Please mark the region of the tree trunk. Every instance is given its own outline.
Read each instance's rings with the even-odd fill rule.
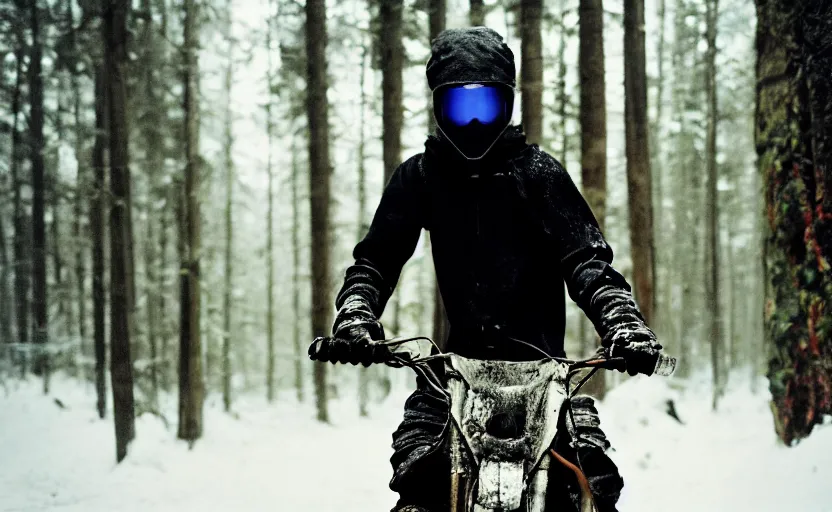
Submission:
[[[580,83],[581,165],[582,191],[603,232],[605,223],[606,203],[606,177],[607,155],[605,75],[603,32],[603,0],[581,0],[579,7],[580,38],[579,53]],[[584,391],[601,399],[605,396],[605,372],[598,372]],[[593,336],[596,341],[593,345],[598,345],[601,340]]]
[[[709,270],[706,282],[706,301],[708,309],[709,332],[713,378],[712,408],[716,410],[722,390],[722,339],[720,327],[719,274],[719,231],[718,224],[719,216],[717,186],[718,177],[716,156],[717,150],[716,144],[717,124],[716,67],[716,31],[718,0],[706,0],[707,18],[706,36],[708,47],[706,58],[706,89],[707,117],[706,154],[706,173],[708,177],[708,186],[706,190],[707,242],[706,266]]]
[[[529,143],[538,144],[542,143],[543,128],[542,123],[543,62],[541,27],[541,20],[543,13],[542,0],[520,0],[521,57],[521,77],[520,82],[522,98],[522,123],[526,137]]]
[[[144,86],[144,102],[146,110],[142,124],[143,139],[147,148],[158,148],[147,151],[148,196],[146,204],[144,263],[145,267],[145,306],[147,326],[147,338],[150,351],[150,373],[152,400],[158,402],[160,363],[164,359],[159,352],[160,324],[161,316],[157,306],[158,296],[163,293],[159,284],[158,248],[156,244],[157,215],[155,205],[160,187],[159,175],[164,167],[163,154],[160,149],[165,146],[160,129],[165,120],[158,106],[161,102],[156,86],[157,81],[155,73],[159,65],[154,45],[153,11],[150,0],[142,0],[142,11],[144,15],[141,39],[144,52],[142,66]]]
[[[327,41],[325,0],[308,0],[305,7],[306,17],[305,33],[307,62],[307,110],[309,133],[310,200],[311,228],[312,235],[311,254],[312,294],[311,300],[312,318],[312,335],[326,335],[331,328],[330,280],[329,249],[330,233],[329,210],[331,166],[329,156],[329,139],[326,62],[326,49]],[[326,369],[325,364],[314,364],[317,413],[317,420],[328,423]]]
[[[6,343],[13,344],[12,335],[11,294],[8,286],[10,270],[10,259],[7,250],[5,229],[3,222],[2,215],[0,215],[0,340]],[[6,353],[9,357],[11,352]]]
[[[84,154],[85,138],[84,127],[82,119],[82,94],[79,82],[79,71],[76,67],[72,69],[72,85],[74,102],[73,107],[75,137],[74,138],[74,151],[77,162],[77,170],[73,214],[73,235],[76,246],[75,251],[75,280],[77,312],[77,332],[80,342],[80,349],[82,361],[86,359],[87,351],[86,346],[87,328],[87,302],[85,281],[86,275],[85,254],[87,235],[82,222],[85,212],[85,203],[88,198],[89,186]],[[78,55],[73,18],[71,17],[73,54]],[[81,375],[88,375],[84,367]],[[71,16],[72,8],[67,9]]]
[[[625,127],[631,247],[635,296],[648,326],[652,322],[654,298],[654,242],[651,192],[652,188],[649,155],[649,136],[647,114],[647,99],[645,58],[644,0],[625,0],[624,8],[625,104]]]
[[[16,343],[27,343],[26,319],[27,315],[27,302],[26,298],[28,285],[23,259],[25,246],[21,243],[23,223],[22,198],[22,181],[19,176],[19,137],[18,123],[21,107],[20,102],[22,83],[22,66],[23,56],[22,49],[17,49],[15,53],[15,84],[12,92],[11,113],[12,118],[11,133],[11,146],[9,156],[9,164],[12,192],[12,219],[13,234],[11,259],[8,270],[14,269],[14,280],[13,285],[14,309],[9,302],[9,330],[7,339],[11,340],[11,325],[16,323]],[[25,373],[25,360],[22,349],[20,359],[21,371]]]
[[[44,393],[48,393],[50,368],[49,359],[46,354],[46,345],[48,341],[48,320],[46,270],[45,196],[44,137],[43,133],[44,117],[42,63],[42,51],[40,29],[40,15],[37,0],[30,3],[31,29],[31,39],[29,73],[30,82],[29,86],[30,102],[29,138],[32,178],[32,245],[33,267],[32,280],[33,288],[32,293],[34,325],[33,336],[39,352],[36,356],[33,369],[37,375],[42,375],[44,379]]]
[[[110,208],[110,277],[111,299],[110,307],[111,377],[113,395],[117,462],[123,460],[127,453],[128,444],[134,437],[134,406],[132,366],[130,353],[131,349],[131,308],[129,282],[129,233],[128,196],[130,176],[128,160],[128,144],[126,83],[127,49],[127,15],[130,4],[125,0],[111,2],[104,10],[103,32],[104,36],[108,104],[110,188],[111,201]]]
[[[14,286],[16,330],[16,338],[21,345],[29,342],[29,309],[30,265],[31,252],[27,242],[29,238],[28,233],[29,226],[27,222],[22,197],[24,184],[20,172],[20,152],[21,140],[18,124],[21,108],[21,93],[23,81],[23,58],[22,41],[20,41],[21,48],[15,52],[16,68],[15,86],[12,96],[12,123],[10,163],[10,172],[13,190],[13,214],[14,236],[13,240]],[[25,351],[20,350],[20,365],[21,375],[26,375],[28,362]]]
[[[183,97],[185,136],[185,165],[182,213],[184,231],[180,234],[184,257],[181,261],[181,286],[180,363],[179,416],[178,437],[192,443],[201,437],[203,428],[203,414],[204,384],[202,374],[202,355],[200,335],[200,258],[201,254],[199,193],[200,177],[198,94],[198,82],[199,72],[198,61],[199,41],[198,16],[196,0],[184,0],[183,40],[184,44]]]
[[[367,71],[370,45],[364,40],[359,83],[360,96],[359,109],[359,139],[357,151],[358,169],[358,190],[357,241],[360,242],[364,237],[368,228],[366,218],[367,198],[366,167],[365,113],[366,109],[365,76]],[[358,394],[359,416],[364,417],[368,416],[369,386],[369,367],[362,366],[359,371],[358,380]]]
[[[403,118],[402,101],[402,80],[404,53],[402,38],[402,16],[403,4],[402,0],[383,1],[380,6],[381,30],[381,40],[385,42],[383,46],[381,58],[382,68],[382,84],[383,106],[382,113],[383,133],[382,137],[384,170],[384,184],[388,182],[393,172],[401,162],[401,131]]]
[[[757,52],[756,142],[763,179],[769,232],[765,244],[766,300],[765,314],[767,342],[771,348],[768,373],[776,431],[787,446],[809,435],[816,424],[822,423],[825,415],[832,414],[832,327],[829,321],[832,301],[832,274],[830,264],[832,253],[832,162],[832,91],[828,79],[832,66],[832,57],[827,50],[832,43],[832,6],[822,0],[757,0]]]
[[[301,341],[300,310],[300,224],[300,203],[298,189],[300,185],[300,166],[298,162],[298,152],[296,144],[296,136],[293,132],[291,136],[291,190],[292,212],[292,299],[293,323],[293,344],[295,351],[295,385],[298,402],[302,403],[305,398],[303,363],[305,355]]]
[[[470,0],[469,20],[471,26],[483,26],[485,23],[485,11],[484,0]]]
[[[432,323],[433,327],[432,338],[441,348],[445,347],[450,327],[446,312],[442,301],[440,289],[435,282],[435,275],[434,273],[433,312],[433,316]],[[446,0],[430,0],[429,7],[429,44],[446,28],[446,11],[447,9]],[[428,108],[428,131],[432,134],[435,130],[435,119],[433,113],[433,108]],[[432,105],[432,95],[429,99],[429,105]],[[428,236],[425,241],[430,241]]]
[[[270,14],[266,37],[268,63],[267,70],[267,81],[270,95],[265,104],[266,116],[267,150],[267,192],[268,196],[266,257],[267,261],[267,281],[266,285],[267,293],[266,301],[267,305],[266,321],[267,331],[267,373],[266,377],[267,389],[267,399],[270,403],[274,400],[275,388],[274,380],[275,368],[274,314],[274,179],[272,165],[272,152],[273,122],[271,90],[274,85],[273,80],[271,42],[271,34],[272,26]]]
[[[233,12],[230,0],[227,6],[228,23],[226,36],[227,42],[227,60],[224,84],[226,96],[224,151],[226,178],[225,213],[225,230],[226,234],[224,256],[223,334],[222,345],[222,384],[224,411],[229,412],[231,408],[231,367],[230,350],[232,311],[232,274],[233,270],[232,259],[233,235],[233,190],[234,180],[233,149],[234,140],[233,133],[233,118],[232,99],[234,43],[232,32],[232,20]],[[271,138],[270,99],[267,105],[267,128],[269,139],[269,164],[268,168],[269,188],[269,247],[271,250],[271,237],[272,233],[271,222],[272,183],[271,162]],[[272,346],[271,310],[269,316],[269,345]],[[267,51],[271,62],[271,48],[269,43]],[[269,278],[271,287],[271,257]],[[271,308],[271,289],[269,295],[269,305]],[[267,40],[271,41],[269,28]]]
[[[106,69],[103,65],[97,65],[94,72],[95,88],[95,133],[91,159],[94,180],[90,208],[90,229],[92,240],[92,265],[93,328],[95,363],[95,384],[97,396],[97,408],[100,419],[104,418],[106,410],[106,385],[105,376],[106,354],[105,311],[106,307],[105,286],[105,267],[104,210],[106,202],[105,155],[107,140],[107,128],[106,113],[108,105],[105,81]]]

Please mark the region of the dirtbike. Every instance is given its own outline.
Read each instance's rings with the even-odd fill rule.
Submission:
[[[450,417],[438,442],[448,441],[451,465],[450,484],[450,512],[520,511],[529,512],[546,512],[547,489],[551,464],[561,464],[574,475],[579,488],[576,504],[581,512],[596,512],[591,490],[578,461],[570,461],[554,449],[561,411],[566,412],[568,432],[573,435],[577,430],[569,402],[595,372],[601,369],[624,370],[625,360],[604,349],[596,357],[575,361],[543,354],[538,361],[508,361],[471,359],[452,353],[442,353],[433,341],[425,337],[370,342],[385,347],[383,363],[393,367],[408,367],[421,376],[430,387],[446,398],[450,405]],[[654,374],[668,376],[674,372],[676,359],[660,353]],[[588,369],[587,373],[572,387],[573,377]],[[444,372],[434,372],[437,363],[443,364]]]

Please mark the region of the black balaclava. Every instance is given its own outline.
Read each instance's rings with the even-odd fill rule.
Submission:
[[[432,42],[431,55],[426,67],[426,74],[429,86],[436,99],[437,89],[440,95],[445,88],[467,84],[485,84],[505,88],[510,99],[508,106],[508,117],[502,125],[489,128],[471,125],[457,129],[452,133],[452,127],[445,125],[437,113],[436,117],[439,134],[469,160],[477,160],[489,152],[491,148],[508,126],[511,115],[510,109],[513,102],[513,88],[516,86],[514,56],[511,50],[498,33],[485,27],[445,30]],[[466,137],[470,140],[486,140],[481,149],[484,154],[473,156],[462,149],[461,139]],[[433,107],[436,114],[437,105]]]

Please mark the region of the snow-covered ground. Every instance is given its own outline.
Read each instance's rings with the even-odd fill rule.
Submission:
[[[390,434],[399,421],[404,395],[400,392],[372,410],[371,419],[357,418],[354,401],[342,400],[332,405],[333,426],[315,423],[311,406],[300,406],[288,398],[271,407],[255,398],[238,401],[237,418],[222,413],[216,396],[209,399],[205,412],[206,436],[190,450],[156,416],[142,415],[137,422],[137,436],[124,463],[114,464],[113,422],[97,420],[90,390],[69,380],[57,380],[51,397],[42,396],[39,383],[10,383],[4,395],[0,387],[0,511],[244,511],[389,511],[396,497],[387,489]],[[739,384],[723,399],[719,413],[711,413],[708,385],[703,378],[690,383],[684,392],[665,379],[638,377],[616,388],[601,407],[602,423],[616,450],[613,454],[627,484],[620,505],[621,512],[680,511],[779,511],[832,512],[832,425],[824,426],[795,448],[785,448],[774,437],[764,384],[755,395],[748,384]],[[683,426],[665,413],[667,399],[674,398]],[[67,408],[61,410],[52,399],[59,398]]]

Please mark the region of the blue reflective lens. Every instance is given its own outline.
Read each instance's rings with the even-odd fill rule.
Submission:
[[[504,90],[498,87],[479,84],[469,84],[467,85],[449,88],[443,93],[442,104],[443,115],[452,123],[457,126],[464,126],[476,119],[483,124],[490,124],[500,119],[504,111],[506,102]]]

